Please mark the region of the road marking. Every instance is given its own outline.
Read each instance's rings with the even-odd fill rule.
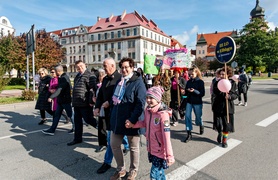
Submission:
[[[278,120],[278,113],[276,113],[271,116],[267,118],[256,124],[258,126],[266,127],[275,121]]]
[[[234,139],[229,139],[228,142],[228,146],[227,148],[223,148],[219,146],[216,147],[203,154],[187,163],[186,164],[171,172],[166,175],[166,179],[171,180],[184,180],[189,178],[196,173],[206,166],[214,161],[220,157],[234,148],[242,142],[243,141],[241,141]]]
[[[33,134],[34,133],[41,132],[43,129],[40,130],[32,131],[24,133],[18,133],[6,136],[4,136],[0,137],[0,141],[1,140],[9,138],[16,136],[24,136],[28,134]],[[62,126],[57,126],[60,127],[65,127],[70,125],[60,125]]]

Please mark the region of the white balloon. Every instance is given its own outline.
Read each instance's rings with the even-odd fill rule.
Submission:
[[[238,81],[239,75],[236,75],[236,74],[232,76],[232,78],[234,81]]]

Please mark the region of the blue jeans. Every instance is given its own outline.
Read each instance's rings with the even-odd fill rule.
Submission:
[[[111,165],[113,158],[113,154],[110,143],[110,139],[111,131],[107,131],[107,147],[104,158],[104,163]],[[122,143],[124,146],[124,148],[129,150],[129,146],[127,136],[124,136]]]
[[[50,131],[55,132],[55,131],[57,127],[63,111],[65,109],[66,112],[68,117],[72,117],[72,113],[73,113],[71,104],[70,103],[66,104],[59,104],[58,102],[57,107],[57,108],[53,117],[52,127],[51,125],[50,130]]]
[[[185,121],[186,125],[186,129],[187,131],[191,131],[193,129],[192,124],[192,108],[194,112],[196,119],[195,117],[195,122],[197,126],[203,126],[202,117],[202,112],[203,104],[193,104],[187,103],[186,108]]]
[[[156,167],[153,165],[152,164],[150,175],[150,179],[153,180],[166,180],[164,169],[161,167],[160,168]]]

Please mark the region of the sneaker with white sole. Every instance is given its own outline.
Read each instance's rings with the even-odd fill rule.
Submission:
[[[247,106],[247,102],[246,101],[243,105],[243,106]]]
[[[43,132],[44,134],[54,136],[54,132],[49,130],[50,129],[46,130],[42,130],[42,134]]]
[[[245,105],[241,102],[240,102],[236,105],[239,106]]]

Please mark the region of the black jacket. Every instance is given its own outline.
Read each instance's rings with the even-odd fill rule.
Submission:
[[[111,101],[112,103],[112,98],[114,91],[115,87],[120,79],[121,78],[121,74],[117,71],[116,71],[110,76],[106,75],[103,79],[102,84],[102,86],[100,87],[96,102],[95,107],[100,109],[102,104],[107,101],[110,103]],[[110,110],[111,104],[109,107],[104,109],[105,113],[105,118],[107,129],[108,130],[110,130]]]
[[[215,95],[214,102],[212,108],[213,112],[218,113],[226,113],[226,97],[225,99],[226,93],[221,92],[218,88],[218,85],[219,81],[216,81],[213,86],[213,92]],[[229,90],[228,108],[229,114],[234,114],[235,110],[234,105],[234,99],[235,101],[238,97],[237,85],[236,84],[231,78],[230,81],[232,86],[230,92]]]
[[[39,93],[38,99],[36,103],[35,109],[44,110],[51,110],[51,103],[48,102],[48,97],[50,96],[50,92],[48,90],[51,78],[51,77],[47,75],[40,79],[39,85],[38,88],[38,95]]]
[[[78,73],[74,79],[74,84],[72,94],[72,106],[75,107],[85,107],[90,105],[88,104],[92,104],[92,101],[93,93],[96,92],[97,88],[97,79],[95,75],[86,69],[84,73],[82,74]]]
[[[66,104],[71,103],[71,83],[69,78],[67,74],[66,76],[66,73],[63,73],[58,79],[58,87],[56,91],[49,97],[52,99],[56,97],[57,97],[57,102],[60,104]]]
[[[186,87],[187,103],[194,104],[203,104],[202,99],[203,96],[205,96],[205,88],[204,81],[197,77],[195,78],[190,78],[187,82]],[[195,89],[194,90],[193,92],[187,91],[191,88]]]

